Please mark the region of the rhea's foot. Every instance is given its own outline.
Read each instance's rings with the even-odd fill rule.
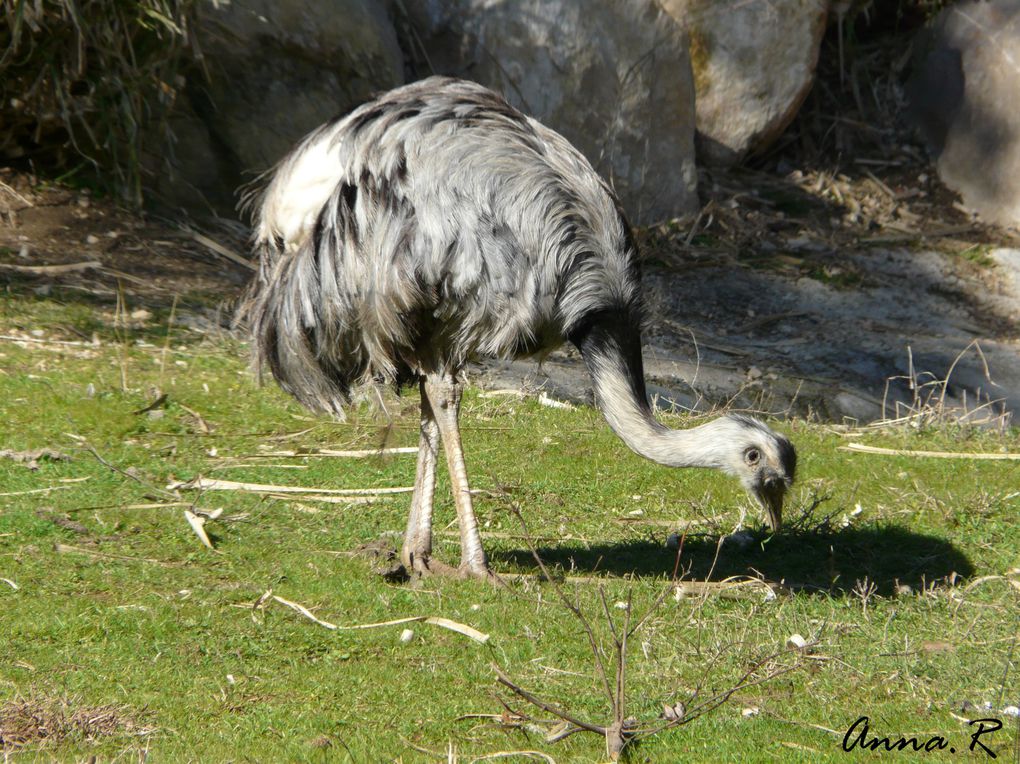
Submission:
[[[410,563],[407,567],[409,576],[413,579],[419,579],[431,576],[457,577],[459,574],[459,570],[428,555],[423,554],[421,555],[411,555]]]
[[[458,576],[464,579],[473,579],[485,581],[490,583],[503,585],[504,583],[487,565],[469,564],[463,562],[457,570]]]
[[[431,576],[438,576],[482,580],[492,583],[502,583],[494,572],[484,565],[462,563],[459,567],[453,567],[437,559],[425,555],[417,556],[412,555],[408,573],[412,579],[419,579]]]

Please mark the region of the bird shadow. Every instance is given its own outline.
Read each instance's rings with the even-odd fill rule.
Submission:
[[[947,579],[972,576],[975,569],[966,556],[948,540],[892,526],[793,529],[770,536],[764,533],[745,532],[735,540],[726,539],[720,548],[717,535],[688,536],[679,550],[651,539],[597,544],[568,544],[535,547],[535,551],[547,567],[569,573],[637,577],[671,577],[676,569],[686,579],[720,581],[734,576],[760,578],[798,591],[832,594],[855,592],[891,596],[908,586],[915,592]],[[492,556],[511,566],[537,570],[538,566],[530,548],[497,552]]]

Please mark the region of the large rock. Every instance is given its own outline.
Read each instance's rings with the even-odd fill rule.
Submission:
[[[558,131],[579,148],[614,187],[633,222],[646,223],[688,214],[698,208],[694,151],[694,90],[686,32],[652,0],[401,0],[413,32],[410,41],[425,48],[423,58],[434,73],[465,77],[502,92],[515,106]]]
[[[162,175],[157,190],[166,200],[194,205],[197,191],[216,208],[233,208],[233,190],[253,173],[273,166],[307,131],[369,99],[375,93],[403,83],[403,60],[394,29],[381,3],[369,0],[201,0],[197,36],[209,79],[196,74],[189,79],[181,106],[169,124],[176,136],[174,176]]]
[[[923,34],[916,47],[918,53],[907,89],[911,112],[935,159],[938,172],[945,185],[961,194],[964,204],[987,220],[1008,225],[1020,224],[1020,122],[1016,117],[1020,79],[1020,0],[983,0],[979,2],[963,2],[944,9],[931,30]]]
[[[697,123],[699,159],[716,165],[732,165],[750,153],[766,148],[791,122],[811,87],[826,25],[828,0],[662,0],[663,8],[688,30],[697,97]]]

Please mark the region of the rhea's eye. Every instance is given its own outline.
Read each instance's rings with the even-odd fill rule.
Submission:
[[[760,459],[760,453],[758,449],[754,448],[749,448],[745,453],[745,458],[746,462],[750,465],[754,465],[758,463]]]

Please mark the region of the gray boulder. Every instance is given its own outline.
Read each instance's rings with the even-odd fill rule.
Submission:
[[[1020,225],[1020,122],[1016,118],[1020,83],[1020,0],[983,0],[979,2],[963,2],[944,9],[931,30],[922,34],[918,42],[914,71],[907,85],[910,113],[934,157],[939,175],[945,185],[960,194],[965,205],[989,221],[1007,225]]]
[[[488,0],[401,0],[411,34],[405,46],[429,67],[422,74],[434,73],[469,78],[503,93],[515,106],[558,131],[579,148],[614,187],[633,223],[648,223],[692,213],[698,207],[694,153],[694,88],[686,34],[682,26],[653,0],[520,0],[511,3]]]
[[[232,209],[237,185],[275,164],[304,134],[326,121],[403,82],[403,59],[394,29],[382,4],[371,0],[201,0],[196,34],[209,80],[196,73],[189,80],[180,105],[169,125],[176,137],[172,173],[159,173],[156,191],[162,200],[194,207],[201,196],[215,209]]]
[[[828,0],[662,0],[663,9],[688,31],[697,97],[697,135],[699,160],[722,166],[735,164],[749,153],[762,150],[777,138],[793,119],[812,85],[827,18]]]

